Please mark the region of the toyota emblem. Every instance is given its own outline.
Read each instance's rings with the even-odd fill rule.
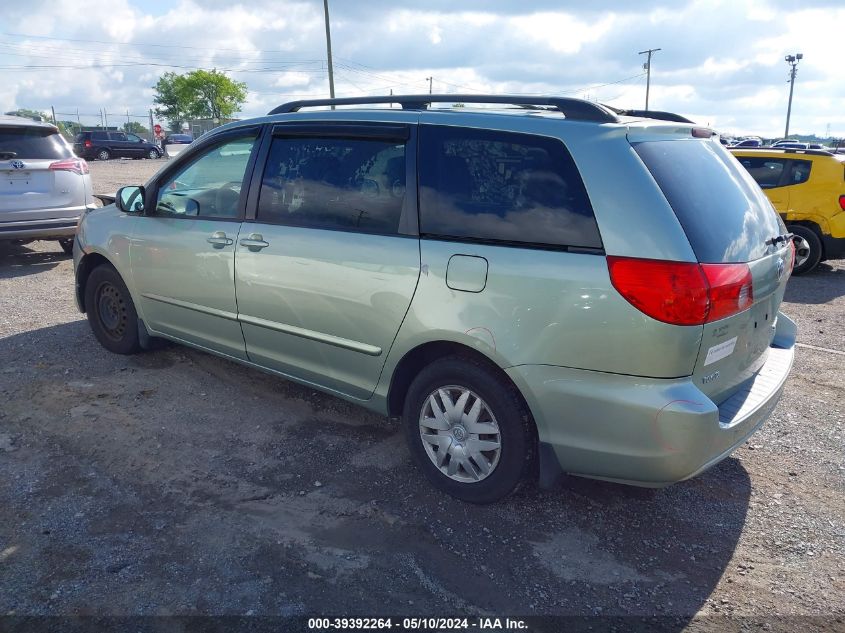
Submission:
[[[22,169],[25,167],[25,163],[23,161],[19,160],[13,160],[10,162],[10,166],[14,169]]]

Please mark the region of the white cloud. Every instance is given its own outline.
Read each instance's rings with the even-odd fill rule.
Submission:
[[[646,90],[638,50],[660,46],[652,64],[651,107],[682,113],[703,123],[729,127],[732,132],[776,136],[782,132],[788,95],[786,53],[804,52],[798,75],[791,128],[794,132],[824,134],[829,123],[832,133],[845,137],[845,76],[840,68],[841,25],[845,23],[845,8],[839,0],[809,0],[800,4],[781,0],[648,0],[635,4],[620,0],[594,0],[588,7],[544,0],[534,2],[411,0],[400,4],[379,0],[357,3],[336,0],[331,3],[336,93],[340,95],[427,92],[429,76],[439,92],[479,92],[552,93],[583,96],[622,107],[642,107]],[[170,7],[152,14],[141,0],[35,0],[24,6],[0,6],[0,66],[6,89],[0,93],[0,110],[22,107],[97,115],[100,109],[145,114],[151,106],[152,86],[164,71],[185,72],[196,67],[224,69],[251,89],[242,116],[260,115],[284,100],[328,95],[322,3],[288,0],[256,0],[248,5],[219,0],[175,0]],[[91,30],[91,15],[107,15],[106,30]],[[9,32],[64,39],[23,38]],[[93,38],[128,44],[89,42]]]

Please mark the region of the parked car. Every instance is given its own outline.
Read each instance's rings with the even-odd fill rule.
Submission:
[[[835,154],[821,150],[794,150],[781,147],[750,150],[733,150],[734,155],[762,188],[790,231],[795,235],[796,255],[794,274],[799,275],[812,271],[823,260],[845,258],[845,155]]]
[[[763,146],[763,141],[759,138],[754,137],[750,138],[746,138],[738,141],[730,146],[739,148],[744,147],[758,147]]]
[[[174,157],[181,153],[189,145],[194,141],[193,137],[189,134],[170,134],[172,135],[165,136],[162,142],[162,150],[167,157]]]
[[[423,95],[296,102],[280,106],[266,117],[227,124],[197,141],[145,184],[121,188],[115,204],[88,214],[81,223],[75,255],[76,297],[98,341],[113,353],[131,354],[148,347],[155,336],[180,342],[307,385],[403,420],[410,453],[433,485],[459,498],[477,503],[496,501],[532,477],[547,485],[561,472],[657,487],[694,476],[726,457],[763,423],[778,400],[792,363],[796,328],[779,310],[794,254],[785,227],[757,185],[706,128],[618,115],[594,102],[545,96]],[[462,108],[426,109],[434,102],[467,104]],[[501,104],[503,109],[471,108],[474,103]],[[399,101],[401,109],[367,107]],[[358,107],[311,111],[325,105]]]
[[[139,159],[144,158],[155,159],[161,157],[161,150],[154,144],[134,134],[116,131],[96,130],[82,132],[76,135],[73,146],[74,151],[78,156],[90,159],[105,160],[112,158],[130,158]]]
[[[57,240],[66,253],[72,253],[73,237],[78,221],[85,211],[96,207],[88,166],[84,159],[77,157],[54,125],[14,116],[0,116],[0,240],[14,240],[22,242],[37,240]]]

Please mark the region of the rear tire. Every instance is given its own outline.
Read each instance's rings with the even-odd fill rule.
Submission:
[[[58,242],[62,249],[65,254],[69,255],[73,255],[73,248],[74,238],[66,238],[58,240]]]
[[[109,160],[111,156],[109,151],[106,149],[102,149],[97,152],[96,156],[98,160]]]
[[[536,443],[533,431],[533,421],[514,386],[490,368],[472,358],[448,357],[436,361],[424,368],[410,385],[404,404],[403,421],[409,449],[417,465],[435,487],[463,501],[480,504],[492,503],[506,497],[531,476],[536,458]]]
[[[112,266],[104,264],[94,269],[89,276],[85,288],[85,306],[89,323],[95,336],[102,346],[113,353],[128,355],[141,351],[138,330],[138,317],[130,294],[121,277]]]
[[[800,225],[791,225],[786,228],[795,235],[794,241],[795,249],[795,263],[793,271],[793,275],[801,275],[809,272],[816,268],[822,258],[822,244],[820,239],[816,232],[810,228]]]

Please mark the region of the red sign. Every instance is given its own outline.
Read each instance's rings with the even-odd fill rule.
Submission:
[[[160,124],[155,124],[153,130],[154,128],[154,131],[157,136],[161,135],[162,129]]]

